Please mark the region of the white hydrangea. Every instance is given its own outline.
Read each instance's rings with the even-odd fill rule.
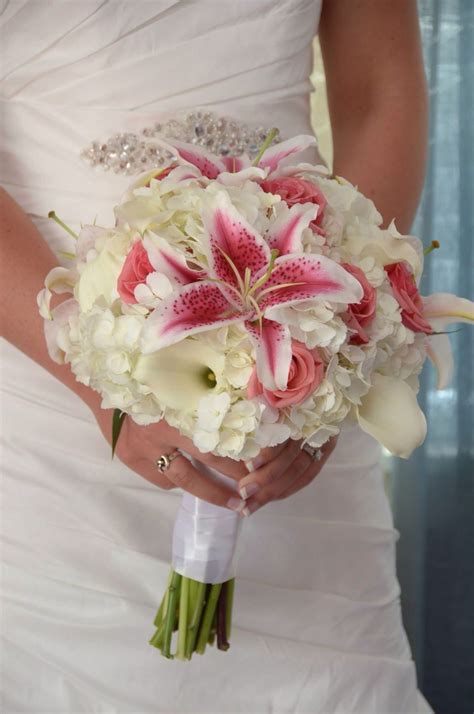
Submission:
[[[250,169],[238,174],[224,174],[217,180],[205,179],[194,166],[178,166],[161,180],[148,171],[130,187],[115,209],[116,227],[84,226],[79,234],[75,266],[71,270],[57,269],[51,272],[37,301],[43,318],[51,320],[46,331],[51,357],[69,363],[78,380],[101,393],[103,407],[124,410],[139,424],[149,424],[164,418],[193,441],[198,450],[236,459],[252,459],[262,447],[277,445],[289,438],[305,440],[318,447],[338,432],[343,421],[356,415],[377,376],[405,380],[415,391],[426,354],[425,338],[403,326],[400,307],[394,296],[384,266],[404,260],[419,278],[423,258],[418,239],[400,236],[394,224],[382,230],[382,218],[373,203],[348,182],[302,166],[301,176],[316,183],[328,201],[320,234],[306,227],[302,234],[302,250],[360,267],[376,294],[376,315],[366,330],[370,343],[358,345],[350,341],[355,329],[348,329],[347,305],[315,300],[271,308],[266,317],[288,326],[291,337],[311,350],[316,348],[325,365],[324,379],[303,403],[278,410],[267,403],[264,393],[249,399],[246,388],[256,368],[256,352],[243,323],[203,331],[152,354],[142,354],[142,332],[151,313],[180,286],[179,280],[155,269],[133,287],[133,299],[126,303],[120,299],[117,283],[130,249],[140,240],[153,266],[152,253],[163,240],[182,261],[205,271],[208,267],[208,238],[203,226],[203,211],[211,199],[224,191],[237,211],[263,236],[287,208],[279,196],[264,192],[258,183],[260,169]],[[53,292],[69,292],[73,295],[67,309],[50,311]]]

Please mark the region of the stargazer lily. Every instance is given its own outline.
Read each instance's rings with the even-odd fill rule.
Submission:
[[[202,215],[207,251],[208,270],[204,278],[179,287],[158,306],[148,318],[143,332],[142,349],[146,354],[178,342],[187,336],[206,330],[236,323],[243,323],[256,350],[257,374],[261,383],[268,389],[286,389],[292,353],[289,327],[272,319],[272,309],[311,300],[345,303],[360,302],[363,294],[361,285],[352,275],[335,262],[323,256],[302,252],[302,232],[316,216],[317,206],[296,205],[281,212],[264,236],[260,235],[233,205],[226,191],[222,190],[210,199]]]
[[[447,387],[452,377],[453,369],[453,361],[449,336],[444,332],[447,326],[458,323],[474,323],[474,303],[470,300],[446,293],[435,293],[427,297],[422,298],[423,304],[423,316],[434,330],[433,334],[427,337],[427,353],[437,370],[437,389],[443,389]]]
[[[402,379],[374,374],[370,391],[361,399],[361,404],[356,410],[359,423],[362,429],[375,438],[394,454],[403,458],[408,458],[414,449],[423,443],[426,433],[426,419],[418,404],[415,393],[411,387]],[[434,330],[433,334],[425,336],[427,353],[437,370],[437,389],[444,389],[449,385],[453,370],[453,361],[449,336],[444,331],[448,325],[459,323],[474,323],[474,302],[446,293],[436,293],[423,298],[423,316]]]
[[[317,145],[316,137],[309,135],[300,135],[267,147],[268,139],[272,140],[270,133],[262,146],[262,150],[252,163],[250,157],[244,154],[237,156],[217,156],[199,146],[175,140],[170,143],[155,139],[153,140],[172,153],[177,154],[177,161],[184,165],[191,165],[199,170],[204,177],[211,179],[217,179],[228,174],[239,173],[245,174],[246,178],[262,178],[277,170],[281,162],[290,156],[300,153],[309,147]]]

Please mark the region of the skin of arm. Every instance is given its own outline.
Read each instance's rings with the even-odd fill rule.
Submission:
[[[385,227],[394,219],[400,233],[409,232],[417,208],[425,177],[428,136],[428,93],[423,61],[416,0],[324,0],[320,23],[319,35],[325,71],[328,100],[334,147],[334,173],[347,179],[373,200],[383,217]]]

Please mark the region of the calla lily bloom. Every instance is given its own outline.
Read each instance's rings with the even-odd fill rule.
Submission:
[[[292,354],[289,327],[272,319],[272,308],[287,306],[314,299],[344,303],[360,302],[363,292],[359,282],[337,263],[323,256],[302,253],[301,233],[316,216],[317,206],[297,205],[282,212],[263,238],[234,207],[226,191],[221,191],[211,198],[202,215],[206,235],[209,267],[205,278],[180,287],[161,303],[148,318],[143,332],[142,349],[144,353],[150,353],[182,340],[187,336],[206,330],[236,323],[243,323],[256,349],[257,374],[261,383],[268,389],[286,389]]]
[[[459,323],[474,323],[474,302],[446,293],[436,293],[423,298],[423,315],[435,332],[442,333],[449,325]],[[453,361],[449,337],[447,334],[434,334],[427,337],[427,353],[437,370],[437,389],[443,389],[447,387],[452,377],[453,369]]]

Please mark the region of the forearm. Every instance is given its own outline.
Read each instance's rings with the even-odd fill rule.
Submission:
[[[401,97],[399,102],[381,97],[379,103],[369,112],[365,112],[360,119],[334,129],[334,173],[348,179],[373,200],[384,219],[384,225],[388,225],[394,218],[398,230],[403,233],[409,232],[421,195],[425,175],[428,129],[428,103],[425,90],[421,89],[411,104],[408,97]]]
[[[1,246],[0,279],[1,292],[0,307],[1,335],[7,340],[48,371],[55,377],[74,392],[94,410],[99,407],[100,397],[91,389],[77,382],[69,366],[56,364],[48,355],[43,329],[43,319],[39,314],[36,299],[38,293],[44,285],[44,279],[49,270],[57,265],[56,259],[34,224],[8,193],[0,188],[0,242]]]

